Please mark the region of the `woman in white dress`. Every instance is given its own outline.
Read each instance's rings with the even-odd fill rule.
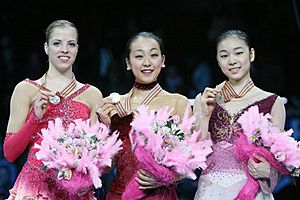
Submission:
[[[194,113],[198,115],[197,122],[197,126],[202,130],[203,138],[211,138],[214,143],[213,148],[214,152],[208,157],[208,168],[202,172],[199,180],[198,187],[194,200],[231,200],[235,199],[247,180],[245,169],[248,167],[250,175],[259,181],[260,186],[259,191],[255,197],[256,200],[267,199],[273,199],[272,192],[277,183],[278,177],[278,173],[270,167],[270,165],[263,157],[254,157],[259,161],[257,162],[251,159],[246,164],[242,164],[236,159],[234,151],[234,142],[237,137],[234,133],[234,127],[238,126],[237,120],[243,112],[253,105],[257,105],[260,112],[266,113],[270,113],[272,117],[272,123],[281,129],[284,127],[285,119],[285,109],[280,97],[275,94],[267,92],[255,86],[250,77],[250,68],[255,56],[254,48],[251,48],[248,36],[243,32],[239,30],[230,30],[223,33],[217,40],[217,61],[223,73],[229,79],[213,88],[206,88],[202,94],[197,95],[195,100]]]

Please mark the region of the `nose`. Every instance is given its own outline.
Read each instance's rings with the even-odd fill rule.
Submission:
[[[234,55],[230,55],[228,60],[228,64],[231,65],[232,65],[236,64],[236,60]]]
[[[60,50],[62,51],[60,52],[67,53],[68,51],[68,45],[66,44],[62,44]]]
[[[145,57],[143,64],[143,66],[150,66],[151,64],[150,59],[147,57]]]

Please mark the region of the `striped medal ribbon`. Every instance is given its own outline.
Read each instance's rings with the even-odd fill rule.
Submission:
[[[120,102],[120,101],[116,103],[115,104],[116,109],[120,117],[122,117],[126,116],[132,112],[130,101],[131,97],[133,93],[133,89],[131,89],[127,96],[125,98],[125,109]],[[162,89],[160,85],[157,83],[149,92],[139,105],[148,105]]]
[[[252,80],[249,80],[243,87],[239,93],[237,94],[233,88],[230,84],[229,81],[226,81],[220,92],[224,99],[224,101],[225,103],[230,101],[233,98],[241,98],[247,94],[254,86],[254,84]]]

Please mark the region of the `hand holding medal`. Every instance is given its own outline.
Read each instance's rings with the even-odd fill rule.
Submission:
[[[111,120],[110,118],[116,113],[116,108],[115,106],[120,102],[120,98],[121,98],[119,94],[115,92],[113,92],[107,97],[103,99],[99,107],[96,112],[99,121],[107,125],[108,126],[110,126],[111,122]]]
[[[50,94],[48,99],[50,104],[56,105],[60,103],[61,102],[61,98],[65,98],[66,97],[76,88],[77,82],[75,78],[75,76],[73,73],[71,81],[67,84],[67,86],[60,91],[58,91],[54,94]],[[44,83],[42,84],[43,86],[46,82],[47,80],[47,71],[44,76]],[[47,89],[48,92],[50,92],[52,91],[46,88],[40,88],[44,90]]]
[[[42,118],[46,110],[51,98],[52,98],[56,95],[52,93],[44,90],[40,89],[36,96],[35,97],[33,101],[33,105],[34,111],[36,116],[40,119]]]

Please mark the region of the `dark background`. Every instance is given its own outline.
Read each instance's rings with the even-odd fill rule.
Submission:
[[[94,0],[76,1],[54,0],[49,1],[39,0],[16,1],[12,0],[0,0],[0,105],[1,109],[0,116],[0,145],[3,141],[9,113],[9,100],[14,87],[19,82],[26,78],[36,79],[42,76],[47,70],[47,58],[43,49],[43,44],[45,39],[44,32],[47,26],[53,21],[59,19],[66,19],[74,22],[79,31],[79,51],[75,67],[76,78],[82,82],[88,82],[98,87],[106,97],[112,91],[124,93],[132,87],[132,75],[125,70],[124,53],[126,41],[133,35],[140,31],[149,31],[157,34],[164,39],[166,60],[166,66],[160,77],[160,82],[166,90],[180,93],[192,99],[207,86],[214,86],[224,79],[215,60],[215,47],[214,38],[222,31],[228,29],[240,29],[248,33],[252,41],[252,45],[256,51],[256,57],[253,70],[253,79],[256,85],[265,90],[276,93],[287,98],[287,119],[286,128],[293,128],[295,132],[295,138],[299,138],[300,120],[300,92],[298,83],[300,63],[300,0],[160,0],[121,1],[111,0]],[[13,183],[14,179],[13,169],[19,172],[26,158],[26,152],[13,165],[9,165],[4,159],[0,163],[0,188]],[[282,180],[278,187],[274,192],[276,199],[299,199],[299,189],[288,182],[286,187]],[[196,182],[191,182],[178,185],[181,199],[190,199],[196,186]],[[16,167],[10,170],[8,177],[12,180],[7,182],[4,167]],[[0,190],[0,194],[7,192],[7,188]]]

